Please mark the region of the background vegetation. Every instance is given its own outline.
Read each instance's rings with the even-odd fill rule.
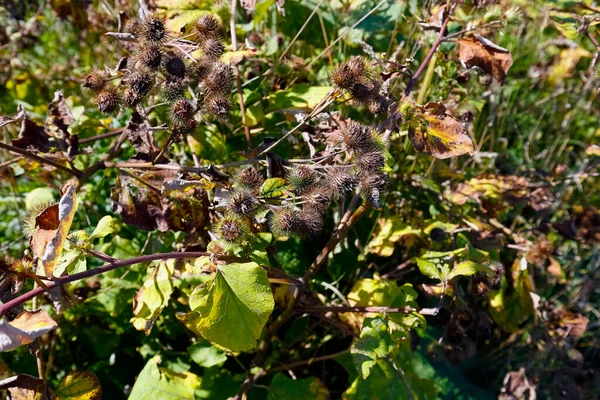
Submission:
[[[245,0],[237,4],[222,0],[4,1],[0,5],[0,250],[2,254],[2,341],[15,340],[16,317],[24,310],[44,309],[44,319],[19,325],[27,334],[0,356],[1,377],[20,376],[0,384],[14,398],[25,396],[72,398],[118,398],[275,399],[314,398],[376,399],[599,398],[600,233],[598,31],[600,9],[594,1],[390,1]],[[124,40],[134,18],[148,19],[151,11],[164,18],[169,36],[195,40],[194,22],[210,12],[219,21],[224,49],[215,56],[232,68],[231,90],[221,93],[197,76],[194,48],[170,48],[186,63],[190,89],[183,96],[199,106],[193,127],[180,124],[158,88],[140,103],[105,114],[97,94],[81,85],[90,71],[110,69],[129,88],[133,80],[121,58],[139,54],[138,42]],[[361,192],[331,195],[324,209],[292,229],[278,207],[289,201],[310,201],[290,180],[292,165],[318,165],[320,155],[328,155],[326,165],[355,165]],[[253,164],[267,181],[257,194],[263,211],[242,216],[251,233],[241,241],[226,242],[222,222],[233,209],[227,179],[239,187],[245,164]],[[60,198],[78,203],[70,224],[61,213],[60,222],[71,233],[57,258],[59,272],[40,268],[34,242],[43,225],[41,218]],[[386,166],[359,167],[366,157],[347,143],[335,148],[351,119],[367,126]],[[366,100],[341,72],[352,56],[368,61],[370,73],[360,76],[371,91]],[[49,294],[5,305],[37,287],[62,285]],[[236,310],[210,307],[229,295],[243,303]],[[138,110],[154,130],[133,127]],[[387,184],[364,183],[368,176],[386,175]],[[172,81],[173,71],[158,72],[157,81]],[[217,94],[227,107],[221,114],[214,105]],[[79,273],[88,279],[61,282]],[[165,189],[165,182],[189,189]]]

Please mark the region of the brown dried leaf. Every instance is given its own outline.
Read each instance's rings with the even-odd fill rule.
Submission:
[[[58,324],[53,320],[46,311],[40,309],[35,311],[24,311],[17,316],[13,321],[9,322],[5,319],[0,320],[0,352],[9,351],[13,350],[22,345],[28,344],[37,338],[53,330]]]
[[[4,390],[8,389],[10,393],[10,398],[13,400],[35,400],[42,399],[45,388],[43,380],[26,374],[19,374],[0,381],[0,390]]]
[[[499,400],[512,400],[519,399],[536,400],[536,386],[529,382],[523,367],[518,371],[508,372],[504,378],[503,387],[499,396]]]
[[[147,121],[139,113],[135,112],[132,115],[130,120],[125,128],[127,137],[136,151],[136,155],[132,158],[143,160],[153,160],[158,151],[158,150],[154,143],[152,133],[149,131]]]
[[[21,128],[17,139],[12,139],[11,142],[13,146],[30,151],[45,153],[49,152],[56,144],[53,138],[51,137],[43,126],[39,126],[25,115],[21,123]]]
[[[497,46],[488,40],[472,34],[471,36],[458,40],[459,46],[459,58],[468,68],[476,66],[491,74],[499,83],[503,83],[508,72],[513,63],[512,55],[507,50]]]
[[[68,128],[75,120],[70,110],[65,101],[62,91],[55,91],[53,100],[48,105],[48,115],[46,120],[46,124],[52,132],[53,131],[56,137],[69,138]]]
[[[586,155],[591,155],[600,157],[600,146],[593,144],[586,148]]]
[[[477,178],[473,178],[466,182],[459,184],[448,196],[449,200],[458,205],[463,205],[470,199],[504,200],[519,199],[527,196],[528,181],[523,177],[511,176],[484,176]]]
[[[416,105],[410,106],[411,110],[409,120],[408,136],[417,151],[442,159],[473,152],[473,144],[464,127],[461,123],[447,112],[445,107],[442,103],[434,102],[430,102],[423,106]]]

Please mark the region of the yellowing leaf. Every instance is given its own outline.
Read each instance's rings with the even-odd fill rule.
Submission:
[[[166,368],[159,367],[161,360],[160,356],[156,356],[149,360],[139,375],[135,383],[128,400],[194,400],[194,392],[200,384],[200,379],[197,375],[187,372],[179,373]]]
[[[467,182],[459,184],[448,196],[449,200],[458,205],[462,205],[471,199],[503,199],[507,197],[518,198],[526,197],[527,193],[528,182],[525,177],[509,176],[485,176],[480,178],[472,178]]]
[[[506,50],[494,44],[488,40],[478,35],[471,35],[471,36],[457,40],[459,44],[459,58],[468,68],[476,66],[491,74],[498,82],[502,84],[509,70],[513,63],[512,55]]]
[[[90,234],[89,240],[93,240],[98,238],[102,238],[108,235],[113,233],[115,229],[115,224],[114,219],[110,216],[104,216],[98,223],[95,229],[91,235]]]
[[[23,311],[13,320],[9,322],[5,319],[0,320],[0,352],[9,351],[13,350],[22,345],[28,344],[37,338],[53,330],[58,324],[51,318],[46,311],[40,309],[35,311]]]
[[[423,106],[417,105],[406,104],[401,105],[401,110],[405,116],[409,124],[408,135],[416,150],[425,154],[433,156],[440,159],[444,159],[464,154],[473,152],[473,145],[471,140],[462,124],[452,116],[447,113],[443,104],[435,102],[430,102]]]
[[[159,266],[152,271],[151,276],[144,284],[133,299],[134,311],[134,317],[130,320],[137,330],[144,331],[148,336],[152,328],[154,322],[164,307],[166,307],[173,291],[173,284],[171,278],[174,268],[174,259],[159,263]]]
[[[286,184],[285,179],[281,178],[268,178],[259,189],[259,196],[266,199],[271,199],[284,197],[287,195]]]
[[[578,47],[574,48],[569,48],[561,51],[558,61],[549,69],[547,77],[548,82],[552,85],[555,86],[562,83],[567,78],[571,76],[571,73],[579,62],[584,57],[592,57],[591,53],[584,49]]]
[[[372,254],[376,254],[382,257],[388,257],[393,255],[395,243],[399,241],[402,237],[409,235],[420,235],[421,231],[419,229],[415,229],[402,222],[398,217],[393,216],[389,218],[380,220],[380,225],[375,236],[367,245],[367,251]]]
[[[75,371],[67,374],[61,381],[56,391],[56,398],[60,400],[100,400],[102,397],[102,392],[99,379],[92,373],[87,371]]]
[[[206,282],[195,289],[190,297],[190,307],[193,311],[179,318],[189,329],[207,339],[215,346],[233,351],[249,351],[255,348],[258,339],[268,319],[274,308],[274,301],[266,271],[254,262],[241,264],[235,263],[224,266],[218,267],[214,280]]]

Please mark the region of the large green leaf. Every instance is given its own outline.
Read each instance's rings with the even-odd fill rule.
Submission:
[[[145,400],[149,399],[158,400],[173,400],[194,399],[194,392],[200,384],[200,379],[197,375],[188,372],[178,373],[166,368],[162,368],[158,366],[161,360],[158,355],[149,360],[139,375],[129,396],[129,400]]]
[[[208,368],[218,365],[222,365],[227,359],[227,355],[224,351],[213,346],[209,343],[203,339],[201,339],[196,343],[188,347],[187,350],[188,353],[194,362],[203,367]]]
[[[216,346],[233,351],[249,351],[255,348],[258,339],[274,307],[274,300],[266,272],[255,262],[239,264],[235,263],[219,267],[214,279],[196,287],[190,297],[190,306],[192,311],[181,318],[187,327],[197,334],[202,336]]]
[[[281,399],[292,400],[302,400],[306,399],[317,400],[324,400],[329,398],[329,392],[323,383],[318,379],[314,377],[293,380],[282,373],[278,373],[274,377],[268,389],[268,393],[267,400],[277,400]]]
[[[383,317],[377,316],[378,317],[365,319],[363,323],[363,328],[359,337],[354,343],[351,348],[351,352],[357,369],[361,377],[365,379],[369,376],[371,368],[376,365],[377,361],[386,357],[393,351],[394,344],[385,319]]]
[[[174,270],[174,259],[159,263],[161,264],[153,270],[150,277],[138,292],[134,298],[134,316],[131,321],[135,328],[149,334],[154,322],[164,307],[166,307],[173,291],[172,275]]]

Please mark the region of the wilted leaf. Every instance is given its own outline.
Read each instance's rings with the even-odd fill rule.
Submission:
[[[49,152],[53,147],[57,146],[55,140],[48,133],[43,126],[40,126],[28,118],[23,109],[19,108],[20,112],[22,112],[24,116],[21,123],[21,128],[17,139],[12,139],[11,142],[13,146],[24,149],[29,151],[45,153]]]
[[[181,318],[187,327],[197,334],[202,336],[216,346],[233,351],[249,351],[255,348],[258,339],[274,307],[274,301],[267,274],[260,266],[253,262],[244,264],[234,263],[217,268],[215,279],[197,287],[190,297],[190,307],[192,311]]]
[[[292,400],[303,400],[307,399],[316,400],[324,400],[329,399],[329,393],[325,385],[318,379],[314,377],[293,380],[282,373],[278,373],[273,378],[268,390],[267,400],[277,400],[281,399]]]
[[[149,130],[147,120],[135,111],[132,115],[130,120],[125,128],[125,133],[128,139],[136,151],[136,153],[133,159],[137,159],[149,161],[153,160],[158,151],[154,143],[153,136]]]
[[[368,318],[363,321],[363,326],[360,336],[353,344],[351,348],[351,352],[356,366],[360,376],[365,379],[369,376],[371,368],[376,365],[377,360],[384,359],[391,353],[394,347],[394,343],[386,322],[384,318],[379,316],[374,318]]]
[[[9,322],[5,319],[0,320],[0,352],[10,351],[15,349],[20,346],[30,343],[37,338],[53,330],[58,324],[51,318],[46,311],[40,309],[35,311],[23,311],[13,320]]]
[[[561,51],[559,58],[555,64],[549,69],[547,77],[549,83],[554,86],[562,83],[567,78],[571,76],[571,73],[579,62],[584,57],[592,57],[593,54],[584,49],[579,47],[568,48]]]
[[[8,390],[11,396],[10,397],[11,400],[41,400],[45,389],[44,380],[25,374],[20,374],[0,381],[0,390]]]
[[[56,397],[60,400],[98,400],[102,399],[102,392],[99,379],[92,373],[87,371],[75,371],[67,374],[61,381],[56,390]]]
[[[149,335],[154,322],[164,307],[166,307],[173,291],[173,284],[171,279],[174,268],[174,260],[168,260],[159,264],[152,272],[150,277],[144,284],[133,299],[134,317],[130,320],[137,330],[144,331],[146,335]]]
[[[516,259],[509,272],[512,277],[511,281],[512,287],[510,287],[507,278],[502,276],[501,286],[499,291],[489,291],[489,302],[490,313],[495,322],[506,332],[513,332],[517,330],[522,322],[534,314],[534,307],[530,292],[532,292],[532,286],[526,266],[526,261]],[[522,268],[523,261],[526,268]]]
[[[500,176],[486,176],[478,178],[472,178],[467,182],[459,184],[448,196],[449,200],[458,205],[462,205],[471,199],[497,199],[504,200],[524,198],[527,194],[528,181],[524,177],[510,176]]]
[[[162,368],[157,365],[161,362],[160,356],[155,356],[147,362],[144,368],[140,373],[134,385],[128,400],[146,400],[150,399],[157,400],[194,400],[194,392],[200,384],[200,379],[197,375],[188,372],[178,373],[166,368]]]
[[[412,104],[405,102],[400,107],[401,112],[406,117],[408,124],[408,135],[416,150],[425,154],[433,156],[440,159],[444,159],[464,154],[473,152],[473,144],[464,127],[458,120],[446,112],[446,108],[443,104],[435,102],[430,102],[423,106]]]
[[[556,278],[558,283],[561,284],[565,284],[567,281],[565,273],[559,262],[553,257],[548,257],[549,264],[547,268],[548,273],[549,273]]]
[[[531,383],[526,376],[525,369],[522,368],[518,371],[508,372],[504,379],[502,388],[498,400],[504,400],[521,399],[536,400],[536,386]]]
[[[590,321],[589,319],[581,314],[568,311],[561,309],[555,310],[556,320],[553,324],[554,332],[563,338],[568,336],[581,337],[585,332]]]
[[[272,199],[284,197],[287,195],[286,183],[285,179],[281,178],[268,178],[259,189],[259,196],[266,199]]]
[[[468,68],[476,66],[493,75],[496,80],[502,84],[509,70],[513,63],[513,58],[509,51],[494,44],[488,40],[477,35],[473,35],[458,40],[459,46],[459,58]]]
[[[393,254],[395,245],[402,237],[409,235],[420,235],[421,231],[420,229],[415,229],[404,223],[396,216],[393,216],[388,218],[379,220],[379,224],[378,231],[376,231],[375,236],[367,245],[367,251],[372,254],[376,254],[382,257],[388,257]]]
[[[63,93],[60,91],[55,91],[53,100],[48,105],[48,114],[46,124],[50,130],[54,133],[54,136],[65,139],[69,138],[68,128],[75,120],[70,110],[65,101]]]

